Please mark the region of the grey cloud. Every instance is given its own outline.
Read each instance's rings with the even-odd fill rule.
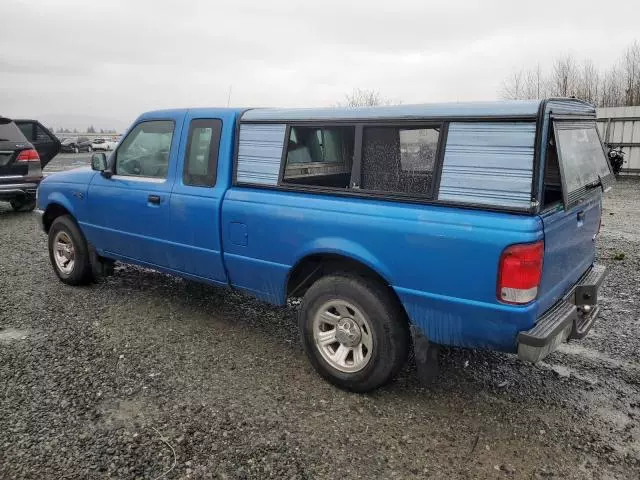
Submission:
[[[21,22],[5,22],[0,32],[0,113],[17,116],[50,113],[86,114],[131,119],[143,110],[176,106],[225,105],[232,84],[232,105],[302,106],[335,104],[353,87],[376,88],[386,96],[406,102],[487,99],[496,97],[501,81],[510,71],[538,62],[548,66],[555,55],[571,52],[605,65],[611,63],[637,34],[638,4],[614,0],[607,3],[607,11],[625,11],[612,22],[602,21],[602,2],[544,0],[526,3],[502,0],[433,2],[400,0],[297,2],[289,0],[238,0],[231,2],[188,0],[57,0],[3,0],[0,4],[0,18],[20,18]],[[25,23],[29,25],[29,35],[24,34]]]

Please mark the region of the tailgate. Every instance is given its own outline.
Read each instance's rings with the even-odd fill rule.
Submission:
[[[553,135],[548,148],[555,150],[560,173],[562,190],[562,201],[550,210],[541,214],[544,231],[545,252],[539,294],[540,311],[544,312],[563,296],[579,279],[595,261],[595,241],[600,227],[602,192],[615,181],[599,137],[594,119],[574,118],[565,116],[561,118],[553,118]]]
[[[562,208],[543,214],[542,218],[544,230],[545,251],[539,297],[541,311],[545,311],[561,298],[566,291],[570,289],[593,263],[595,259],[595,239],[599,229],[601,213],[601,196],[600,192],[594,192],[583,202],[566,211]]]

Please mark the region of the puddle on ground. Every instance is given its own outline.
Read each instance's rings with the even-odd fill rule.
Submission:
[[[122,424],[136,424],[144,421],[146,417],[153,414],[157,409],[154,404],[137,399],[131,399],[112,402],[106,402],[101,409],[103,414],[102,419],[107,425]],[[102,392],[100,391],[95,393],[97,397],[102,396]]]
[[[603,419],[616,427],[621,430],[625,428],[631,421],[627,413],[613,408],[610,406],[601,406],[596,409],[595,413]]]
[[[578,356],[593,361],[605,363],[608,365],[626,370],[640,371],[640,364],[615,359],[599,351],[585,347],[575,343],[566,343],[560,345],[557,350],[559,352],[564,354]]]
[[[540,362],[536,364],[539,368],[550,370],[554,372],[560,377],[567,378],[572,377],[577,379],[588,383],[594,385],[598,383],[598,378],[594,376],[586,374],[570,367],[564,366],[566,365],[551,364],[544,362]]]
[[[0,329],[0,342],[8,342],[18,340],[22,340],[26,339],[29,335],[29,331],[25,330],[16,329],[10,328]]]

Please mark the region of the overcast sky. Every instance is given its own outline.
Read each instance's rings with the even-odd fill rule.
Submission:
[[[357,1],[234,0],[230,1],[159,0],[0,0],[0,114],[19,117],[52,114],[97,115],[130,122],[143,110],[183,106],[226,106],[231,85],[231,106],[320,106],[336,104],[355,87],[378,89],[382,95],[405,103],[492,99],[498,96],[502,80],[513,70],[538,63],[546,67],[557,54],[573,53],[579,58],[589,57],[600,66],[613,63],[629,43],[640,36],[640,2],[608,0],[464,1],[377,0]]]

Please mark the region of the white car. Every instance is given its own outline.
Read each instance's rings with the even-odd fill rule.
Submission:
[[[93,140],[91,146],[94,151],[109,151],[114,149],[117,143],[111,140],[102,138],[98,138]]]

